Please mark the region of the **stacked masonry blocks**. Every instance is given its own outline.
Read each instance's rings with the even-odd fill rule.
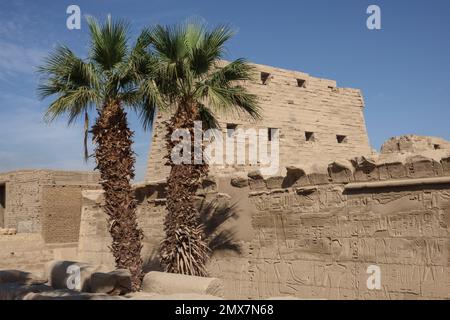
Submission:
[[[246,130],[250,128],[259,129],[275,128],[279,129],[280,139],[280,166],[294,165],[300,160],[304,162],[321,160],[327,162],[338,159],[371,154],[363,113],[364,102],[360,91],[356,89],[338,88],[335,81],[317,78],[304,73],[292,71],[261,65],[255,65],[255,79],[244,84],[250,91],[259,97],[262,119],[255,121],[242,114],[217,114],[222,131],[225,135],[227,123],[237,124],[239,128]],[[146,181],[157,181],[166,178],[169,172],[169,168],[165,166],[163,157],[168,153],[165,147],[165,128],[163,123],[170,116],[166,113],[161,113],[157,117],[154,127],[154,133],[148,165]],[[248,172],[256,167],[247,165],[232,165],[211,169],[221,173]],[[271,74],[270,80],[263,85],[260,79],[260,72],[266,72]],[[314,132],[314,141],[306,141],[305,132]],[[337,143],[337,134],[348,137],[344,143]],[[305,80],[305,87],[298,87],[297,79]]]

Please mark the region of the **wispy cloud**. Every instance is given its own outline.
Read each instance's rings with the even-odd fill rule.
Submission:
[[[32,48],[28,48],[17,44],[6,42],[0,42],[0,73],[6,75],[10,76],[18,74],[32,74],[36,68],[42,60],[45,55],[45,51],[40,49]]]

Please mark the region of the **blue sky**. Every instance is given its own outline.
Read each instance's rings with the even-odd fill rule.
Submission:
[[[306,72],[312,75],[337,80],[339,86],[360,88],[363,92],[366,104],[365,114],[371,144],[378,150],[384,140],[397,135],[412,134],[440,136],[450,141],[449,121],[450,117],[450,0],[406,0],[384,1],[347,0],[243,1],[138,0],[40,1],[2,1],[0,3],[0,172],[23,168],[88,169],[93,168],[93,161],[85,165],[82,155],[82,128],[80,123],[68,128],[63,120],[46,125],[41,118],[47,103],[38,101],[36,97],[37,76],[34,72],[35,68],[57,43],[66,44],[81,56],[87,55],[88,34],[85,20],[82,21],[81,30],[67,30],[66,25],[66,8],[71,4],[80,5],[82,15],[92,15],[103,20],[107,14],[130,21],[133,37],[144,26],[156,23],[171,24],[191,18],[201,19],[212,26],[221,23],[230,23],[238,32],[228,45],[229,59],[244,57],[255,62]],[[134,115],[130,115],[131,126],[136,132],[135,141],[137,180],[143,179],[150,140],[150,132],[144,132]],[[372,32],[366,28],[366,9],[371,3],[381,7],[382,30]]]

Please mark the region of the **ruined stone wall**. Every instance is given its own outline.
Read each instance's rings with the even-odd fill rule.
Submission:
[[[63,243],[78,242],[79,238],[81,214],[82,202],[82,191],[89,187],[78,185],[50,185],[42,187],[42,237],[46,243]]]
[[[258,96],[261,109],[262,120],[253,121],[241,114],[217,114],[224,136],[226,132],[226,124],[236,124],[238,128],[246,129],[250,128],[261,129],[275,128],[279,130],[280,138],[280,166],[283,167],[294,164],[320,161],[326,163],[339,159],[362,155],[369,155],[371,150],[367,134],[363,112],[364,102],[360,91],[356,89],[338,88],[335,81],[317,78],[304,73],[276,68],[262,65],[254,65],[256,69],[254,81],[249,81],[244,84],[250,91]],[[162,122],[168,118],[168,114],[158,114],[154,127],[152,144],[149,159],[146,181],[156,181],[164,179],[167,175],[169,168],[163,166],[163,157],[166,153],[164,141],[165,131]],[[252,169],[246,165],[233,165],[220,167],[211,169],[219,173],[247,172]],[[261,72],[270,74],[264,85],[261,78]],[[307,142],[306,132],[312,133],[313,137]],[[337,134],[345,138],[340,144],[337,140]]]
[[[78,189],[84,186],[91,189],[94,188],[98,180],[98,174],[86,172],[52,171],[51,170],[23,170],[0,174],[0,184],[4,185],[6,190],[5,195],[6,197],[4,215],[4,228],[15,228],[20,233],[40,233],[42,229],[43,212],[46,214],[47,220],[50,216],[46,213],[56,213],[50,217],[59,218],[55,215],[65,211],[58,205],[57,199],[51,193],[56,191],[45,187],[50,186],[57,186],[61,187],[68,186],[77,186]],[[66,201],[78,201],[81,206],[80,195],[72,192],[70,196],[65,198]],[[71,210],[61,214],[66,214],[71,212],[79,217],[79,211]],[[63,196],[65,192],[59,192],[59,195]],[[77,199],[68,199],[73,195]],[[42,210],[45,205],[45,212]]]
[[[103,202],[103,190],[86,190],[82,192],[83,200],[81,219],[79,243],[78,248],[80,261],[89,262],[104,265],[113,268],[115,265],[113,257],[108,247],[111,245],[111,238],[108,231],[107,218],[100,206]],[[139,227],[143,229],[144,234],[142,255],[144,259],[144,266],[145,270],[151,270],[158,269],[158,260],[156,256],[156,251],[159,243],[163,236],[163,231],[162,226],[165,213],[165,202],[160,200],[163,189],[163,185],[154,184],[135,188],[138,201],[138,205],[137,212]]]
[[[20,269],[41,272],[46,262],[56,259],[76,260],[78,247],[79,227],[81,212],[81,192],[84,188],[93,189],[97,188],[98,174],[83,172],[68,172],[45,170],[24,170],[0,174],[0,183],[5,186],[6,206],[4,212],[5,228],[15,231],[0,235],[0,269]]]
[[[256,172],[249,173],[249,178],[235,177],[212,178],[199,193],[199,199],[218,199],[232,207],[235,203],[234,213],[216,230],[216,235],[227,229],[224,245],[216,246],[209,268],[211,276],[223,279],[227,298],[240,299],[251,299],[290,295],[303,298],[344,299],[450,299],[450,157],[443,152],[432,158],[420,156],[372,159],[362,157],[346,162],[334,162],[325,168],[305,168],[290,166],[284,176],[264,177]],[[103,200],[89,191],[84,194],[82,225],[79,252],[90,262],[101,263],[112,262],[107,247],[110,240],[103,217],[98,205]],[[144,255],[148,268],[157,268],[153,254],[162,238],[165,197],[162,183],[139,187],[139,221],[145,232]],[[377,265],[381,271],[381,290],[369,290],[366,285],[369,276],[366,272],[370,265]],[[220,217],[225,211],[217,211]],[[93,250],[89,244],[97,244]]]

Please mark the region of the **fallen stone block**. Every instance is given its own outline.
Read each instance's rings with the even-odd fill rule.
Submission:
[[[333,182],[338,183],[347,183],[353,181],[353,171],[354,169],[351,163],[346,161],[335,161],[328,166],[328,171],[331,178]]]
[[[371,159],[363,156],[363,157],[356,158],[352,160],[353,166],[355,167],[354,178],[355,181],[375,181],[380,179],[380,176],[376,161],[375,159]]]
[[[29,293],[24,296],[22,300],[126,300],[126,298],[121,296],[112,296],[102,293],[91,293],[79,292],[71,290],[54,290],[50,291],[35,293]]]
[[[0,270],[0,284],[5,283],[15,283],[21,285],[31,285],[44,284],[49,280],[47,278],[27,272],[22,271],[18,270]]]
[[[216,278],[201,277],[153,271],[146,274],[143,280],[142,289],[145,292],[156,293],[164,295],[187,293],[216,296],[219,297],[223,297],[223,287],[221,281]]]
[[[91,288],[90,285],[91,276],[96,272],[104,272],[109,271],[103,266],[93,265],[86,263],[71,261],[50,261],[46,266],[46,275],[49,280],[49,285],[56,289],[68,289],[76,291],[89,292]]]
[[[437,162],[430,158],[419,155],[415,155],[407,158],[406,163],[408,176],[415,178],[421,178],[437,176],[442,175],[443,171],[441,163]]]
[[[0,285],[0,300],[22,300],[24,296],[30,293],[38,293],[53,290],[50,286],[40,284],[36,285],[23,285],[16,283],[4,283]]]
[[[233,187],[239,188],[243,188],[248,186],[249,185],[248,178],[244,177],[233,177],[230,182]]]
[[[301,168],[293,166],[290,166],[286,167],[286,176],[283,181],[282,186],[283,188],[287,188],[295,186],[304,186],[309,184],[309,181],[305,171]]]
[[[131,274],[129,270],[125,269],[119,269],[108,273],[96,272],[91,275],[90,282],[90,286],[91,292],[96,293],[106,293],[112,295],[121,295],[127,293],[131,291]]]
[[[143,292],[137,292],[124,296],[131,300],[223,300],[223,298],[215,296],[209,295],[200,294],[192,293],[183,293],[163,295],[162,294]]]

